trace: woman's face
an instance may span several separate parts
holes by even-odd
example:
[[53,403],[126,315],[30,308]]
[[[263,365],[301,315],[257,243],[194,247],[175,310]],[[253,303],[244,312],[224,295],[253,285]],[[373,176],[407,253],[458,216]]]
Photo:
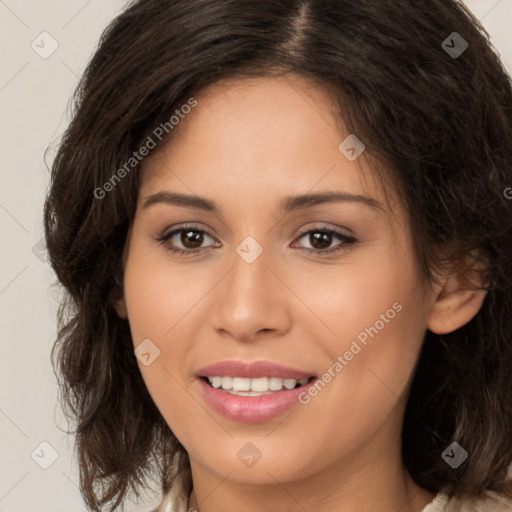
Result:
[[[120,314],[128,317],[141,371],[150,394],[173,432],[188,451],[193,466],[237,481],[274,484],[310,476],[334,465],[348,469],[399,457],[402,416],[409,385],[420,350],[434,296],[427,282],[423,280],[413,254],[408,222],[393,193],[388,203],[384,192],[362,156],[354,160],[361,148],[350,138],[340,150],[339,146],[351,133],[342,131],[329,97],[300,78],[292,75],[281,78],[261,78],[218,83],[197,97],[197,106],[181,120],[177,136],[143,162],[143,176],[137,209],[126,246],[124,305],[118,305]],[[255,396],[242,396],[249,386]],[[338,198],[323,200],[328,194],[339,194]],[[157,241],[179,229],[165,241]]]

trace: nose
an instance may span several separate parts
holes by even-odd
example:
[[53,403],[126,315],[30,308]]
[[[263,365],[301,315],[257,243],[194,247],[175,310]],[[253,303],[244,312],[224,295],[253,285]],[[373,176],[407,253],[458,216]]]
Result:
[[217,286],[214,298],[215,305],[211,319],[214,328],[221,336],[233,338],[239,341],[248,342],[263,338],[283,336],[291,327],[292,316],[290,309],[293,305],[292,294],[285,284],[286,279],[279,267],[275,262],[270,261],[270,251],[264,250],[254,261],[236,252],[231,260],[232,265],[229,271]]

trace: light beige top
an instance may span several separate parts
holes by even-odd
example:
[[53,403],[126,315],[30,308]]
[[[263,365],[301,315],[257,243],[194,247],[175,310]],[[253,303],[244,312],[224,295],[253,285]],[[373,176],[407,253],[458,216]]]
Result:
[[421,512],[450,512],[456,510],[455,505],[459,503],[461,504],[460,512],[512,512],[512,501],[508,500],[497,494],[486,490],[486,496],[478,501],[472,502],[468,501],[464,502],[455,498],[448,500],[447,496],[441,493],[437,495],[435,499],[424,508]]

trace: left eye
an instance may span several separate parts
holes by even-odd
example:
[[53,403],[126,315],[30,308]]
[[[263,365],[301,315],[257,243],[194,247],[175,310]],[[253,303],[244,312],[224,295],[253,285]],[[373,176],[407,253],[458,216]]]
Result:
[[[212,236],[205,231],[194,227],[187,227],[185,226],[165,234],[157,239],[158,242],[165,243],[168,251],[184,255],[193,255],[200,251],[205,240],[205,236],[214,240]],[[299,247],[300,250],[304,250],[310,252],[314,252],[321,255],[345,249],[355,244],[357,240],[354,237],[346,235],[330,229],[322,228],[312,229],[301,234],[297,240],[308,237],[311,247]],[[340,243],[333,248],[328,248],[336,238]],[[176,247],[176,242],[171,241],[180,234],[177,240],[181,245],[181,247]]]
[[[313,248],[304,248],[304,250],[316,252],[322,254],[334,252],[340,250],[346,249],[356,243],[356,239],[354,237],[343,234],[333,230],[322,228],[323,229],[317,228],[305,232],[298,238],[300,239],[308,236],[307,240],[309,240]],[[334,238],[340,241],[339,245],[329,249],[325,248],[330,246]]]

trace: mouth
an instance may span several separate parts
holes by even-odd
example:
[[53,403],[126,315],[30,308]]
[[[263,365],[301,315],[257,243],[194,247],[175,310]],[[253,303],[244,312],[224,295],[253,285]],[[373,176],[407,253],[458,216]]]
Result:
[[248,423],[258,423],[268,421],[283,414],[288,410],[298,405],[300,397],[318,379],[315,374],[267,361],[244,362],[237,360],[229,360],[216,363],[203,368],[196,373],[197,381],[204,400],[216,412],[233,421]]
[[299,380],[291,378],[273,377],[246,378],[242,377],[222,376],[215,376],[210,376],[200,377],[204,382],[212,388],[232,395],[248,397],[255,397],[274,394],[280,392],[292,390],[305,386],[317,377],[303,378]]

